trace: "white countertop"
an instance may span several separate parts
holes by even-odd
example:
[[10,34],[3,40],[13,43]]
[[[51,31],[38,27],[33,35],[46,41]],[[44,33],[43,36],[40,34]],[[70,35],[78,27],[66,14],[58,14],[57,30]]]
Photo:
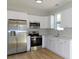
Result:
[[68,40],[72,40],[72,37],[61,36],[57,37],[53,36],[52,39],[57,39]]

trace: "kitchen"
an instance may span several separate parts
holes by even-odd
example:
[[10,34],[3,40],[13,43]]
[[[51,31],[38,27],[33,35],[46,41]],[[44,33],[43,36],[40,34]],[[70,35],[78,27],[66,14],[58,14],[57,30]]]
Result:
[[[71,49],[72,33],[72,5],[70,1],[66,3],[68,4],[64,5],[64,7],[61,6],[61,8],[58,6],[60,8],[54,9],[55,10],[51,12],[39,11],[38,8],[36,12],[36,10],[32,10],[32,9],[27,10],[28,12],[23,11],[25,12],[22,11],[24,10],[19,9],[19,7],[15,9],[14,7],[12,8],[12,3],[10,6],[9,4],[13,2],[13,4],[15,3],[15,4],[18,2],[16,1],[12,1],[12,2],[9,0],[8,1],[8,12],[7,10],[8,16],[8,49],[7,47],[8,53],[8,59],[10,58],[10,59],[14,58],[13,59],[17,58],[16,59],[18,59],[18,58],[21,59],[18,57],[18,54],[27,53],[33,52],[31,54],[38,52],[41,50],[44,52],[46,52],[42,50],[45,49],[47,52],[48,50],[53,52],[58,55],[57,56],[58,57],[54,57],[50,58],[45,55],[46,57],[43,58],[42,56],[43,59],[44,59],[48,58],[46,59],[71,59]],[[27,44],[18,45],[22,43],[23,43],[24,42]],[[11,44],[14,44],[12,43],[17,43],[15,44],[17,45],[13,45],[13,48]],[[27,54],[25,57],[25,59],[28,59]],[[15,48],[16,49],[12,50],[14,47],[15,46]],[[15,57],[11,55],[15,55],[17,57]],[[13,39],[17,42],[12,41]],[[32,56],[29,56],[29,59],[31,59],[30,57]],[[32,41],[32,40],[36,40],[37,41]],[[48,54],[52,54],[50,53],[52,52],[48,53]],[[23,35],[20,34],[24,33],[23,34]],[[25,38],[25,40],[22,39]],[[36,59],[39,57],[36,56],[35,57],[38,57]],[[40,58],[39,56],[40,59],[41,59],[41,56]],[[57,55],[53,55],[55,56]],[[29,1],[28,2],[29,4]],[[57,4],[56,5],[57,7]],[[16,5],[13,5],[14,6]],[[34,43],[36,44],[33,44]],[[22,56],[21,58],[22,59]]]

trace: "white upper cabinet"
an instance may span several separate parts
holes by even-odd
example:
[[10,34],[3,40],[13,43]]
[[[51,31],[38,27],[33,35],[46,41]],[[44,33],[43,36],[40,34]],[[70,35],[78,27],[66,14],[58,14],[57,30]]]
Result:
[[55,23],[54,15],[50,15],[50,27],[52,30],[55,26],[55,24],[54,21]]
[[49,16],[40,16],[32,15],[28,15],[28,18],[29,22],[36,22],[40,23],[40,28],[42,29],[45,28],[43,29],[47,28],[50,28],[50,21]]
[[40,28],[42,28],[46,29],[50,28],[50,19],[48,17],[44,17],[41,21],[40,19]]

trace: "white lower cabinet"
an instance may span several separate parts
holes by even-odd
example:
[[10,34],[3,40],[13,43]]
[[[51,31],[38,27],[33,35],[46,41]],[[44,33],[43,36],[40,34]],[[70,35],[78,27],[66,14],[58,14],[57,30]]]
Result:
[[27,51],[30,51],[30,46],[31,48],[30,41],[30,36],[27,36]]
[[51,39],[47,39],[46,42],[46,48],[47,48],[53,52],[54,52],[59,55],[65,58],[66,59],[70,59],[70,55],[71,43],[70,44],[71,40],[69,39],[70,40],[66,39],[61,39],[57,38],[53,38]]

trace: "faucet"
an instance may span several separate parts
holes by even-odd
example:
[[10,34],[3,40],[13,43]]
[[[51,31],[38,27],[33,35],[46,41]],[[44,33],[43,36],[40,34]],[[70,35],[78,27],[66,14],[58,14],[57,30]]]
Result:
[[56,33],[55,37],[59,37],[60,36],[60,32],[57,30],[56,29]]
[[59,37],[60,35],[60,31],[64,30],[64,28],[57,28],[56,31],[56,36],[54,37]]

